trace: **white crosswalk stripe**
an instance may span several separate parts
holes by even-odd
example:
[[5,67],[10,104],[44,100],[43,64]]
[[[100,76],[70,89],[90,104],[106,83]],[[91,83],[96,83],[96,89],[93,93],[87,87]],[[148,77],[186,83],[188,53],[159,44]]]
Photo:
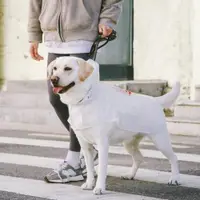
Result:
[[[25,179],[12,177],[4,176],[0,176],[0,190],[11,192],[39,197],[46,198],[54,200],[72,200],[76,199],[83,200],[91,200],[98,199],[98,198],[93,195],[92,195],[91,191],[84,191],[80,189],[81,188],[77,186],[65,185],[61,184],[57,185],[46,184],[42,181]],[[108,191],[106,195],[102,196],[100,199],[103,200],[122,200],[120,199],[129,200],[160,200],[157,198],[147,197],[135,195],[125,194],[113,192]]]
[[[33,139],[28,136],[37,136],[38,134],[33,133],[26,136],[28,138],[20,138],[15,135],[15,137],[10,137],[0,136],[0,167],[6,165],[16,166],[19,168],[24,167],[28,168],[31,167],[35,167],[43,169],[49,169],[56,168],[62,161],[62,159],[53,157],[35,156],[34,151],[32,155],[27,155],[26,152],[17,153],[13,152],[1,152],[1,144],[3,148],[10,145],[19,145],[21,149],[25,146],[41,148],[48,148],[67,149],[69,145],[69,142],[62,141],[66,136],[61,137],[59,142],[59,135],[57,136],[40,135],[44,139]],[[43,181],[18,175],[18,177],[12,175],[0,174],[0,193],[2,191],[16,193],[22,195],[32,196],[40,198],[44,198],[54,200],[65,200],[63,199],[72,200],[76,199],[83,200],[95,200],[99,197],[93,195],[91,191],[82,191],[79,186],[67,184],[47,184]],[[152,169],[140,168],[136,175],[136,180],[144,181],[153,184],[161,184],[166,185],[171,174],[170,172]],[[127,200],[163,200],[168,198],[153,197],[149,195],[131,194],[128,192],[121,192],[107,191],[107,194],[100,197],[101,200],[118,200],[122,199]],[[200,180],[199,176],[186,174],[181,174],[181,187],[200,189]],[[119,163],[118,165],[108,165],[108,175],[114,177],[118,177],[126,175],[131,168],[127,166],[123,166]],[[176,153],[180,161],[185,162],[189,162],[200,163],[200,155],[188,153]],[[159,151],[143,148],[142,153],[145,158],[166,160],[164,156]],[[111,146],[109,153],[120,155],[127,155],[123,147],[119,146]],[[186,149],[191,147],[185,144],[183,145],[178,145],[174,148]],[[152,146],[149,142],[143,143],[143,145]],[[57,141],[50,139],[55,137]]]
[[[42,133],[31,133],[27,135],[31,136],[35,136],[41,138],[51,138],[60,139],[64,138],[62,139],[68,139],[69,141],[69,137],[66,133],[65,135],[63,134],[50,134],[44,133],[46,134]],[[190,148],[190,146],[182,145],[172,144],[172,147],[175,148]],[[145,142],[141,142],[141,144],[146,145],[152,146],[155,145],[151,142],[145,141],[147,142],[143,141]]]
[[[0,153],[1,162],[4,163],[33,166],[37,167],[50,168],[56,168],[62,161],[61,159],[49,158],[25,155],[13,154]],[[171,174],[171,173],[167,172],[157,171],[155,170],[139,169],[136,175],[136,179],[141,180],[159,183],[163,183],[166,184]],[[198,176],[194,176],[181,174],[181,178],[182,182],[181,186],[189,187],[198,188],[200,189],[200,179]],[[130,171],[130,167],[116,166],[108,165],[108,175],[113,176],[119,177],[127,175],[128,174],[126,173]]]
[[[26,145],[42,147],[61,148],[68,148],[69,146],[69,142],[58,141],[48,140],[32,139],[8,137],[0,137],[0,143],[9,144],[15,144]],[[178,160],[183,161],[195,162],[199,162],[200,164],[200,155],[192,154],[177,153]],[[144,157],[153,158],[159,158],[166,159],[164,155],[161,152],[154,150],[141,149],[141,151]],[[109,148],[109,152],[112,153],[120,154],[124,155],[128,155],[128,154],[124,148],[120,146],[112,146]]]

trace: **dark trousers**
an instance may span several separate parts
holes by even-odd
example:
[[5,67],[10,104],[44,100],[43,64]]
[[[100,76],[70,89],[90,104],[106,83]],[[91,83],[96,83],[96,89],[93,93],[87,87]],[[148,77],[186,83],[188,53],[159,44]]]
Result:
[[[56,113],[59,118],[63,124],[70,133],[70,143],[69,150],[77,152],[80,152],[80,145],[76,136],[74,132],[70,127],[70,125],[67,120],[68,120],[69,116],[68,106],[65,104],[61,102],[59,95],[53,93],[51,85],[49,81],[48,82],[48,87],[49,99],[51,104],[55,110]],[[86,60],[89,58],[89,54],[59,54],[49,53],[48,56],[48,65],[54,60],[59,57],[64,56],[74,56],[82,58]]]

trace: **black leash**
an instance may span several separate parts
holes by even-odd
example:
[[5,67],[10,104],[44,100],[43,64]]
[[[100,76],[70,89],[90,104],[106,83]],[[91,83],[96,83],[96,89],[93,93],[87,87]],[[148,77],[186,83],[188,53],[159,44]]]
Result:
[[[101,37],[103,36],[99,33],[92,46],[89,54],[89,58],[95,60],[96,60],[96,57],[98,49],[102,48],[104,46],[109,42],[115,39],[116,39],[117,36],[116,31],[113,30],[111,34],[107,37]],[[103,44],[99,46],[99,45],[101,42],[105,42]]]

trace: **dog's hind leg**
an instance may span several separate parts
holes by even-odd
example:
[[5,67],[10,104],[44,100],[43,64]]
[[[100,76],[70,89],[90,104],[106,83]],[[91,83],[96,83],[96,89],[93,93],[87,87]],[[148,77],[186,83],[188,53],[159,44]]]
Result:
[[168,183],[168,184],[173,185],[178,185],[180,184],[180,180],[179,169],[177,157],[174,152],[172,148],[172,147],[168,131],[167,132],[167,127],[166,130],[162,130],[165,132],[162,134],[158,133],[149,138],[153,141],[153,142],[159,151],[160,150],[163,154],[169,161],[171,165],[171,167],[172,175]]
[[127,179],[129,180],[134,179],[135,176],[138,169],[140,165],[143,161],[143,157],[139,149],[139,144],[143,138],[144,137],[140,135],[133,137],[133,140],[129,141],[127,141],[123,142],[123,144],[128,153],[132,156],[133,162],[132,168],[131,169],[131,173],[127,175],[122,177],[122,179]]

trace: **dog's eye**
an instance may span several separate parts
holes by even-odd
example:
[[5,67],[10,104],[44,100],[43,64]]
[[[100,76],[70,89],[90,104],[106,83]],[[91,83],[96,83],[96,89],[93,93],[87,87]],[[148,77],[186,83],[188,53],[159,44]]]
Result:
[[57,67],[54,67],[53,70],[57,70]]
[[64,70],[65,71],[69,71],[73,69],[69,67],[65,67]]

